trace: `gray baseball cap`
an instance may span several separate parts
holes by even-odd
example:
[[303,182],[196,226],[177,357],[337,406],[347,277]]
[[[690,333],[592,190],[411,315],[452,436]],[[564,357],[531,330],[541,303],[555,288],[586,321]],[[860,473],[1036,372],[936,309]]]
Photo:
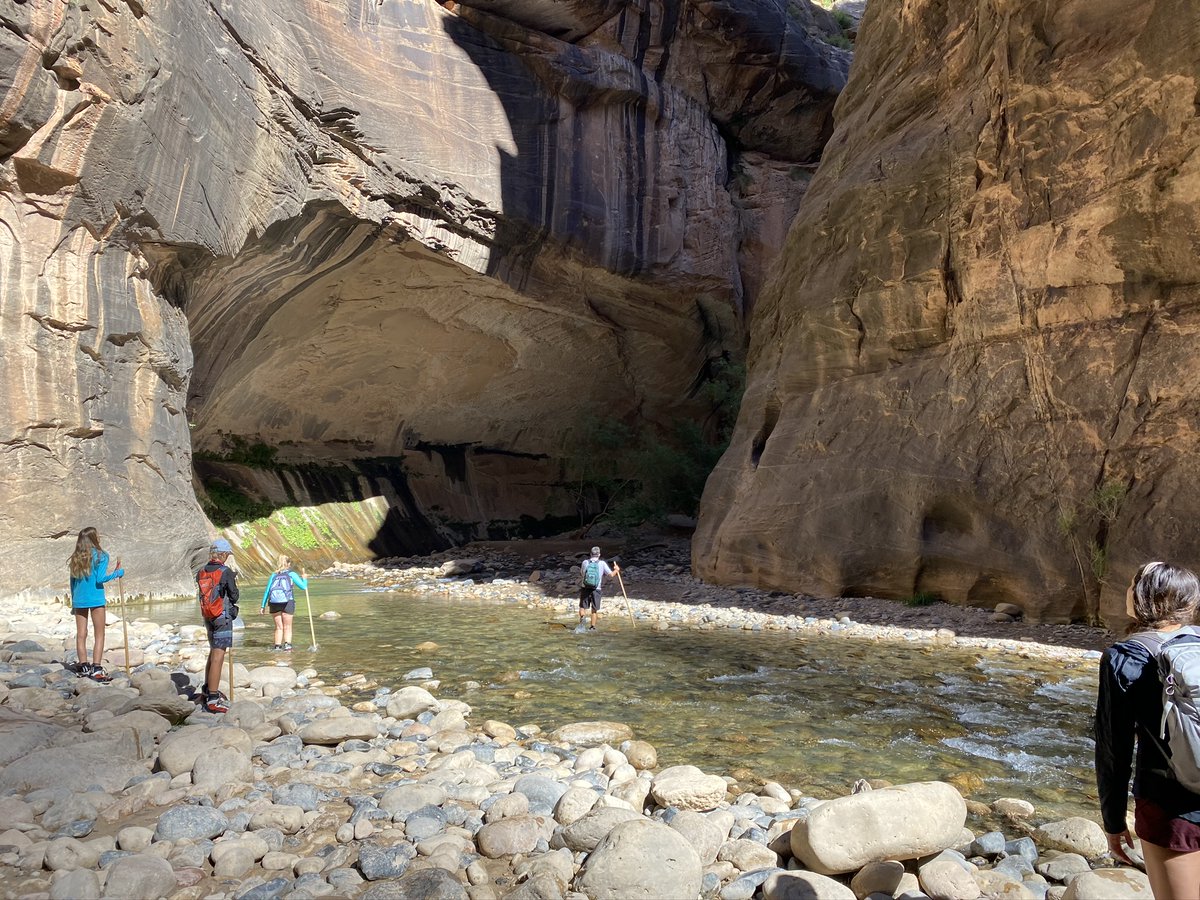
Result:
[[591,548],[591,557],[596,558],[600,557],[601,553],[601,549],[597,546]]

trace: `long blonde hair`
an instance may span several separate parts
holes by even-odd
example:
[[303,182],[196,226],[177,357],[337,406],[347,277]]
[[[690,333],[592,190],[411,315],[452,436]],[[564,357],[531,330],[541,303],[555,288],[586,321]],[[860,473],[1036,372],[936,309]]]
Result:
[[75,549],[69,559],[69,573],[73,578],[82,579],[91,573],[93,550],[102,551],[97,530],[93,527],[89,526],[84,528],[79,532]]
[[292,560],[286,555],[279,555],[278,562],[276,570],[275,570],[278,575],[286,572],[292,567]]

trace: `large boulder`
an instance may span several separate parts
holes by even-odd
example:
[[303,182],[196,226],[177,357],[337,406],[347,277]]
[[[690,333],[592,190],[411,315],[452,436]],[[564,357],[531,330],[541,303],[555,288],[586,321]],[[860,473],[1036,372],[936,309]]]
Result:
[[1104,900],[1152,900],[1153,894],[1148,878],[1144,873],[1130,868],[1118,868],[1116,869],[1099,869],[1077,875],[1071,879],[1062,895],[1062,900],[1092,900],[1092,898],[1104,898]]
[[232,747],[248,755],[252,752],[254,743],[250,735],[240,728],[221,726],[194,725],[184,727],[170,733],[163,739],[159,748],[158,768],[174,776],[191,771],[198,757],[220,747]]
[[688,841],[678,832],[661,823],[639,817],[616,825],[589,856],[576,880],[576,888],[593,900],[657,900],[664,897],[695,898],[699,893],[703,877],[703,868],[700,860]]
[[573,851],[591,852],[608,833],[617,825],[640,817],[640,813],[625,809],[605,807],[593,810],[572,824],[563,829],[562,835],[565,845]]
[[967,813],[965,800],[953,786],[943,782],[924,782],[889,787],[839,798],[823,803],[792,828],[790,840],[792,854],[810,870],[826,875],[856,871],[869,863],[888,859],[905,860],[933,854],[957,845],[960,841]]
[[386,711],[388,715],[401,720],[405,719],[414,718],[422,712],[435,710],[439,709],[439,702],[428,690],[415,686],[405,686],[396,691],[388,697]]
[[374,720],[357,716],[347,716],[335,717],[331,716],[313,721],[303,726],[298,733],[304,744],[336,745],[350,739],[371,740],[379,735],[379,726]]

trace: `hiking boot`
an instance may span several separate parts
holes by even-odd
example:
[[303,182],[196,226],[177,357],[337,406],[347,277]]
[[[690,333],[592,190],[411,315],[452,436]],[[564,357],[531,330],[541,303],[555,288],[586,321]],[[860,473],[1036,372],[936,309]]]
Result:
[[111,683],[113,679],[99,665],[91,664],[87,675],[90,679],[103,684]]
[[273,651],[279,651],[283,649],[283,645],[279,644],[272,644],[270,649]]
[[280,649],[285,652],[290,652],[294,649],[290,642],[286,642],[282,644]]
[[75,669],[77,676],[81,678],[89,676],[92,667],[90,663],[77,663]]
[[227,699],[219,691],[218,693],[206,695],[203,705],[205,710],[210,713],[221,714],[227,713],[230,709],[230,705]]

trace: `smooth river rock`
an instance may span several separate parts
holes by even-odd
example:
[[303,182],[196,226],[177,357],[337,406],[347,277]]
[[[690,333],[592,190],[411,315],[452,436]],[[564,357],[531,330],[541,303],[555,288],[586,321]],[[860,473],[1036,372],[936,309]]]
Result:
[[809,869],[827,875],[856,871],[869,863],[889,859],[905,860],[936,853],[958,844],[966,818],[966,802],[954,787],[944,782],[922,782],[874,790],[835,799],[822,804],[792,828],[790,842],[793,855]]
[[576,883],[577,888],[593,900],[657,900],[664,897],[693,898],[699,893],[703,876],[702,865],[699,858],[686,839],[676,831],[658,822],[640,818],[615,825],[588,857]]

